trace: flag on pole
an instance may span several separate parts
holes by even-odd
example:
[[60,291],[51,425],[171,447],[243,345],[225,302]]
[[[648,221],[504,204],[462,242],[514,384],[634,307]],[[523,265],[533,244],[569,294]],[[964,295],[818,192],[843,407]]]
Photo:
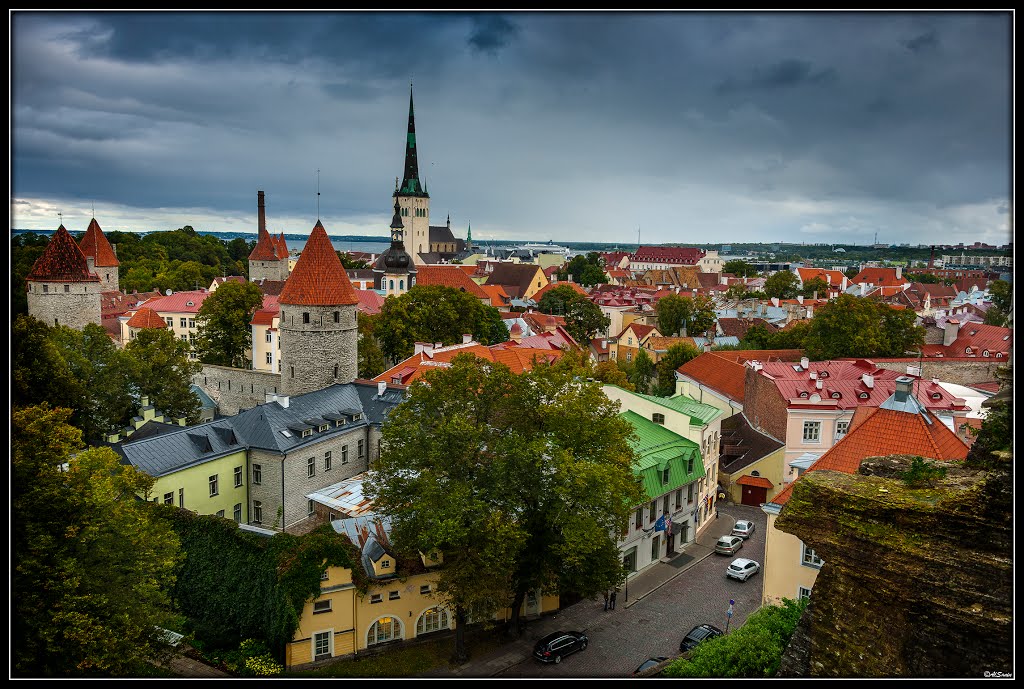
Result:
[[664,514],[657,519],[654,528],[655,531],[665,531],[667,527],[666,526],[666,518]]

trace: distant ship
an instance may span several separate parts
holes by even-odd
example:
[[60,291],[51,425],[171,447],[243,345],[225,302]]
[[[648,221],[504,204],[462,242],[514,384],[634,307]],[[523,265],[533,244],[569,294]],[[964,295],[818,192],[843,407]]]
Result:
[[527,251],[532,254],[545,253],[550,253],[568,255],[570,254],[570,248],[563,246],[554,244],[550,239],[548,243],[534,242],[530,242],[517,245],[515,250]]

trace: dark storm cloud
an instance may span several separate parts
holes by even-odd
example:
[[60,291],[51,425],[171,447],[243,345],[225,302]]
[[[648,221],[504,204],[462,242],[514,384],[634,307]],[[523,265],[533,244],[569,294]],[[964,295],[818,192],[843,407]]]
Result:
[[493,55],[506,46],[515,38],[518,32],[518,27],[503,17],[498,15],[476,16],[473,20],[473,29],[468,41],[469,45],[476,51],[488,53]]
[[905,41],[903,43],[908,49],[915,53],[935,49],[938,45],[939,41],[936,32],[932,30]]
[[728,78],[718,85],[718,91],[727,92],[748,89],[763,89],[790,88],[802,85],[817,85],[835,81],[837,77],[836,70],[829,68],[815,70],[812,64],[806,60],[792,59],[786,59],[764,68],[754,68],[748,77],[738,78]]

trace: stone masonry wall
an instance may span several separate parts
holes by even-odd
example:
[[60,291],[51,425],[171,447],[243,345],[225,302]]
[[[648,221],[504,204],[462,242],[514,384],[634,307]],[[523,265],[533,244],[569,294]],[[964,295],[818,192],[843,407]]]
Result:
[[[29,315],[51,326],[58,324],[82,330],[87,323],[101,324],[100,292],[102,288],[101,283],[72,283],[30,282],[27,295]],[[65,285],[69,288],[69,292],[64,291]]]
[[[281,372],[283,393],[289,395],[296,395],[321,389],[336,383],[350,383],[357,377],[357,309],[356,305],[344,306],[300,306],[281,304],[280,324],[282,368]],[[309,323],[303,323],[303,316],[309,313]],[[334,313],[339,313],[339,323],[334,321]]]
[[262,279],[274,281],[283,281],[287,279],[288,275],[288,258],[275,261],[249,261],[249,277],[250,281],[256,281]]
[[251,408],[266,401],[266,393],[282,393],[281,374],[261,371],[234,368],[205,364],[200,372],[193,377],[193,383],[199,385],[218,405],[219,414],[232,416],[242,410]]
[[745,374],[745,386],[743,408],[746,417],[752,425],[763,430],[773,437],[785,441],[787,430],[787,402],[782,397],[773,381],[766,378],[748,367]]
[[[937,378],[944,382],[968,386],[979,383],[997,381],[996,369],[1007,364],[1008,359],[984,358],[975,359],[963,358],[925,358],[920,360],[922,368],[922,376],[925,380]],[[892,359],[884,360],[871,359],[878,367],[906,374],[907,366],[918,366],[919,359]]]

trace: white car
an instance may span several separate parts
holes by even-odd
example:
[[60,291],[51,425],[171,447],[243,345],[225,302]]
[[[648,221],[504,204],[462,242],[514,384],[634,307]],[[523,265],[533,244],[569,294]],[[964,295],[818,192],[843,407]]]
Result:
[[755,525],[753,522],[746,520],[740,520],[735,523],[730,535],[738,536],[744,539],[748,539],[753,533],[755,529]]
[[755,574],[760,571],[760,564],[756,561],[745,558],[736,558],[728,567],[726,573],[727,577],[745,581]]

